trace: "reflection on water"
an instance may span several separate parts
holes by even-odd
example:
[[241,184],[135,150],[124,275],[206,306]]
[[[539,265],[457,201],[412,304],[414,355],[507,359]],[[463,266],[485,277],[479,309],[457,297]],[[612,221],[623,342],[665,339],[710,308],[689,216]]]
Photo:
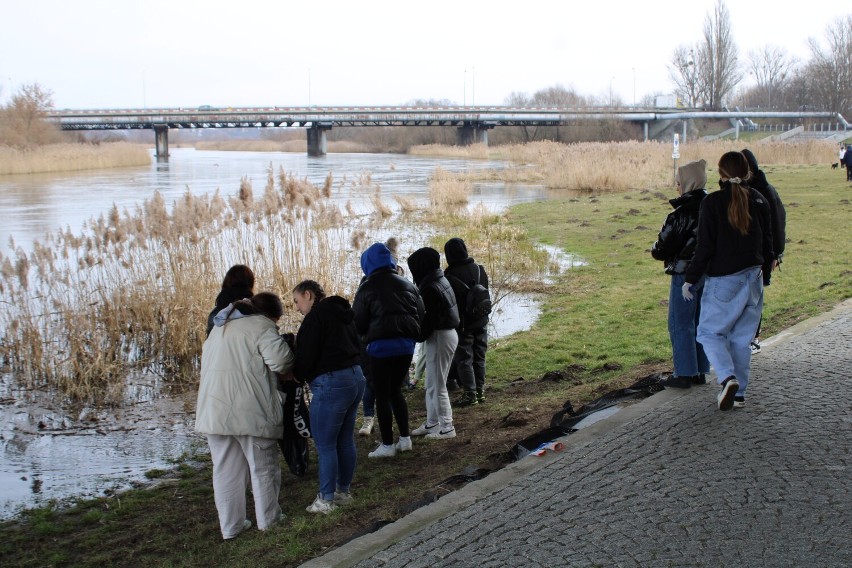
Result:
[[[170,162],[143,167],[76,173],[0,177],[0,209],[5,221],[0,227],[0,249],[7,255],[9,237],[26,250],[48,233],[66,227],[78,234],[87,219],[106,213],[114,205],[131,210],[158,190],[169,205],[188,189],[199,195],[220,190],[224,196],[236,194],[243,176],[252,179],[256,194],[262,191],[270,165],[277,173],[280,168],[321,186],[330,171],[334,177],[333,200],[369,203],[369,197],[352,189],[356,180],[369,176],[372,188],[378,186],[388,205],[394,207],[392,196],[399,195],[426,205],[428,180],[437,166],[452,172],[503,167],[502,163],[473,160],[437,159],[401,155],[333,154],[315,159],[302,154],[234,152],[197,152],[191,149],[173,149]],[[69,409],[45,393],[24,392],[6,374],[0,382],[0,517],[7,517],[19,508],[77,496],[99,495],[143,479],[146,470],[169,467],[171,460],[207,445],[192,429],[195,394],[164,395],[155,376],[128,378],[127,404],[119,409]],[[497,339],[531,327],[540,311],[534,297],[509,294],[496,304],[488,337]],[[470,206],[482,204],[495,212],[515,203],[547,198],[544,188],[489,182],[474,185]],[[400,262],[427,241],[432,230],[419,224],[392,221],[371,232],[370,239],[380,242],[393,235],[400,239]],[[557,272],[580,262],[555,249],[548,251]]]

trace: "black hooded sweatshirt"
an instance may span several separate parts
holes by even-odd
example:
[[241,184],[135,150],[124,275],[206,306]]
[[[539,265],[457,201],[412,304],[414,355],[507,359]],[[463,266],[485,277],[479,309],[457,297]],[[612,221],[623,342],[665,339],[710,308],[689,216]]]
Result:
[[423,300],[425,311],[425,316],[421,323],[421,333],[418,341],[424,341],[430,337],[435,330],[455,329],[461,323],[455,295],[451,286],[440,267],[440,252],[427,246],[412,253],[406,261]]
[[459,310],[461,317],[461,323],[459,329],[469,330],[477,330],[485,327],[489,321],[487,315],[476,322],[465,322],[464,308],[467,304],[467,292],[470,286],[478,283],[489,289],[489,279],[484,267],[476,263],[474,259],[469,256],[465,242],[460,238],[452,238],[443,246],[448,266],[444,273],[451,285],[456,297],[457,305],[463,307]]
[[296,358],[293,372],[299,380],[310,381],[322,374],[347,368],[359,363],[360,345],[354,322],[354,313],[348,301],[340,296],[330,296],[316,303],[304,319],[298,331],[296,342]]
[[768,182],[763,171],[759,169],[757,159],[750,150],[745,149],[741,152],[747,159],[752,176],[746,182],[750,187],[756,190],[766,199],[769,209],[773,240],[773,251],[776,258],[780,258],[784,253],[786,240],[786,212],[776,188]]

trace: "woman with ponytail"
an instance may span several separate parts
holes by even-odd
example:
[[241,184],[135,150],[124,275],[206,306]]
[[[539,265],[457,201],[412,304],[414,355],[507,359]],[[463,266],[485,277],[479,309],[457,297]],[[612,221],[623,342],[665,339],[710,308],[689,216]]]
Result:
[[721,389],[717,396],[718,409],[723,410],[744,406],[746,389],[749,381],[751,349],[750,344],[759,323],[763,304],[763,287],[768,281],[774,259],[768,203],[761,194],[745,185],[749,172],[748,160],[741,152],[728,152],[721,157],[718,164],[720,190],[705,198],[700,207],[696,250],[687,272],[682,291],[685,301],[693,301],[693,286],[706,274],[697,337],[716,373]]

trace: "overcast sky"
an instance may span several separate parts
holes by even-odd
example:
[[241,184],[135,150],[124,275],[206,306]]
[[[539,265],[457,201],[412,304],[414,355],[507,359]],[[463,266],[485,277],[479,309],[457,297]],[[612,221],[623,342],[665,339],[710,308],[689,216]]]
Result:
[[[36,82],[53,92],[56,108],[142,108],[195,106],[398,105],[417,99],[444,99],[460,104],[501,105],[511,92],[531,93],[558,84],[605,102],[611,95],[629,105],[646,95],[672,92],[668,68],[675,47],[696,43],[715,0],[597,0],[511,1],[433,0],[429,2],[312,0],[0,0],[0,103],[23,84]],[[779,46],[801,59],[809,59],[808,37],[824,42],[826,27],[839,17],[852,13],[852,6],[840,0],[809,0],[801,4],[776,0],[728,0],[734,36],[742,61],[750,50],[768,45]]]

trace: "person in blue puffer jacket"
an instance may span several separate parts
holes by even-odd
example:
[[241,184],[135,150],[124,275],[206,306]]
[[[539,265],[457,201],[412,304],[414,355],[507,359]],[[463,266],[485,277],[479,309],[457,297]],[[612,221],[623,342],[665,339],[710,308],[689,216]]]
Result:
[[[365,347],[370,372],[369,377],[375,396],[376,413],[382,440],[377,449],[367,455],[371,458],[394,457],[398,451],[408,451],[412,449],[408,420],[408,407],[402,392],[402,387],[407,378],[414,351],[415,344],[421,334],[421,326],[425,312],[423,301],[415,285],[399,275],[391,252],[385,244],[375,242],[361,256],[361,266],[365,277],[355,295],[352,308],[355,314],[355,325]],[[399,440],[396,445],[393,441],[393,421],[395,417],[399,431]]]

